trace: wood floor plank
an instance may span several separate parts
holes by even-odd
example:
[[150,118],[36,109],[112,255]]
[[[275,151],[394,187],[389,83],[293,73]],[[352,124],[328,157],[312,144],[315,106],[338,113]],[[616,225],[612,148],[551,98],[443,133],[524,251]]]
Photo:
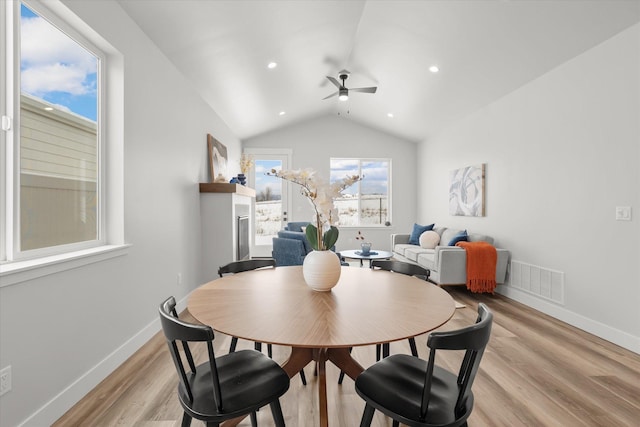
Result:
[[[499,295],[473,295],[462,287],[445,288],[458,301],[465,304],[441,330],[450,330],[466,326],[475,321],[478,301],[486,303],[495,315],[492,335],[474,384],[475,408],[468,422],[469,427],[554,427],[593,426],[638,427],[640,418],[640,356]],[[54,426],[105,426],[178,427],[183,413],[176,395],[177,376],[163,338],[159,333],[56,422]],[[314,427],[319,426],[317,382],[312,364],[305,368],[308,385],[303,387],[299,377],[292,378],[290,390],[280,399],[287,426]],[[342,385],[337,385],[338,371],[330,362],[327,366],[327,381],[329,420],[332,427],[358,426],[365,405],[355,391],[353,379],[346,377]],[[375,362],[375,346],[354,348],[353,355],[365,368]],[[450,369],[457,369],[461,356],[447,353],[438,355],[437,363]],[[220,355],[228,352],[230,337],[216,333],[215,348]],[[265,427],[274,425],[269,408],[262,408],[258,414],[259,426]],[[416,337],[419,355],[424,359],[428,356],[427,335]],[[286,361],[290,349],[274,345],[274,359],[280,363]],[[407,339],[391,345],[391,353],[410,353]],[[376,427],[390,427],[392,422],[377,411],[372,425]],[[204,360],[205,350],[195,349],[196,360]],[[253,348],[253,343],[240,340],[238,348]],[[195,320],[187,313],[182,313],[185,320]],[[247,418],[240,426],[251,426]]]

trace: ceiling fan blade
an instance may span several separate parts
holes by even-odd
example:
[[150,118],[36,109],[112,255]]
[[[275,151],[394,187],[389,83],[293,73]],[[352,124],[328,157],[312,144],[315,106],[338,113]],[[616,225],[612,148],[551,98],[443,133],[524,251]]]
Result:
[[322,99],[324,100],[332,97],[338,95],[339,92],[337,91],[332,94]]
[[355,92],[374,93],[376,93],[377,87],[367,87],[365,88],[351,88],[348,90]]
[[342,87],[340,83],[335,78],[330,76],[326,76],[328,80],[332,82],[337,88],[341,88]]

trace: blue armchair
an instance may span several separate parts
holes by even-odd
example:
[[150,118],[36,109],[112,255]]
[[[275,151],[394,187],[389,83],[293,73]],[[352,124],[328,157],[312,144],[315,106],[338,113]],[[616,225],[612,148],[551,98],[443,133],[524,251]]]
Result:
[[[310,244],[301,228],[307,225],[309,222],[289,222],[284,230],[278,231],[278,237],[273,237],[273,245],[272,258],[274,258],[277,266],[302,265],[305,257],[312,249]],[[341,260],[342,265],[349,265],[345,263],[339,253],[337,253]]]
[[288,222],[286,227],[285,225],[284,229],[285,231],[302,232],[302,227],[306,227],[309,223],[308,221],[306,222]]

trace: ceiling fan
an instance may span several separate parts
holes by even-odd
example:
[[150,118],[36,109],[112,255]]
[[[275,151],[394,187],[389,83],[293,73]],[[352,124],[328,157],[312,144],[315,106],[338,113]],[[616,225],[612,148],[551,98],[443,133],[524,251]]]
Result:
[[349,95],[349,91],[356,92],[371,93],[375,93],[378,87],[354,88],[349,89],[345,85],[345,81],[350,76],[350,72],[346,70],[339,71],[339,78],[343,81],[341,83],[333,77],[327,75],[327,79],[333,83],[339,90],[322,99],[327,99],[334,96],[338,95],[339,100],[344,101],[348,100]]

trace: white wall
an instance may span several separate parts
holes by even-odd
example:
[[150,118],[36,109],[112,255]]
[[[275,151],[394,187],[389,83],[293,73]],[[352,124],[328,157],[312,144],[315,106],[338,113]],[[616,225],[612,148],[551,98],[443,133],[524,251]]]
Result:
[[[132,245],[126,255],[40,278],[0,288],[0,359],[3,366],[12,365],[12,390],[0,398],[0,426],[15,426],[28,419],[27,426],[49,425],[158,330],[157,307],[170,294],[180,300],[201,283],[199,183],[208,179],[206,137],[209,132],[227,146],[230,159],[239,159],[240,142],[186,80],[134,24],[115,2],[64,2],[124,56],[124,192],[125,240]],[[183,278],[183,287],[176,286],[179,271]]]
[[[504,285],[500,291],[565,321],[640,353],[640,226],[640,26],[636,25],[461,121],[435,138],[420,144],[419,194],[429,195],[420,199],[418,208],[420,221],[462,228],[495,236],[497,245],[509,249],[513,259],[564,272],[566,283],[565,306],[545,302]],[[448,214],[448,174],[450,170],[475,163],[486,163],[486,218],[453,217]],[[615,221],[615,206],[632,206],[634,219],[630,222]]]
[[[354,228],[340,227],[340,236],[336,246],[338,250],[358,248],[360,243],[354,238],[358,230],[362,230],[365,237],[373,243],[373,247],[383,250],[390,250],[389,233],[410,232],[416,213],[416,181],[416,144],[360,125],[349,119],[331,115],[303,122],[243,141],[243,147],[270,148],[284,148],[293,150],[291,169],[313,168],[325,178],[329,178],[329,158],[334,157],[359,158],[392,158],[392,225],[388,227],[368,228],[364,227]],[[292,211],[289,217],[289,221],[308,221],[313,216],[308,203],[299,193],[298,188],[292,187],[293,196]]]

